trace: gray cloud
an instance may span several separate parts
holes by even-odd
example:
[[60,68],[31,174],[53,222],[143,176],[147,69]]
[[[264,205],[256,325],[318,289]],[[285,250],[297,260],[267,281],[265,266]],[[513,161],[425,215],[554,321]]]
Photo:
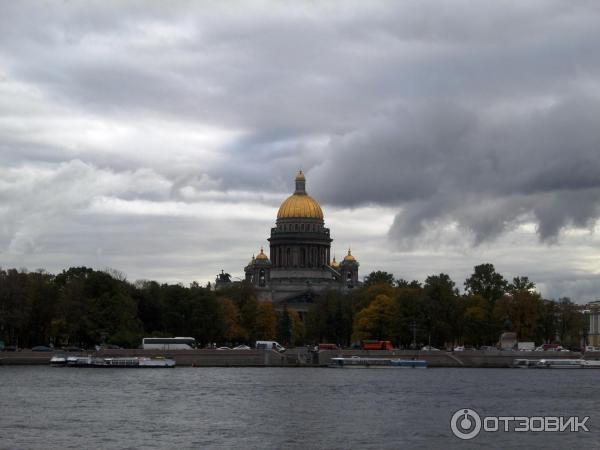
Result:
[[[290,192],[292,175],[299,167],[308,172],[308,190],[331,209],[373,207],[396,211],[387,237],[399,251],[437,245],[449,252],[466,252],[464,245],[508,244],[500,240],[526,224],[534,224],[539,241],[558,245],[573,228],[593,229],[600,214],[600,57],[596,47],[600,39],[600,8],[594,2],[534,1],[523,4],[387,2],[280,3],[164,2],[8,3],[0,5],[0,145],[1,251],[15,262],[43,260],[44,250],[55,244],[42,237],[75,220],[83,221],[92,235],[99,233],[89,210],[103,198],[112,206],[132,203],[142,211],[166,208],[198,210],[199,205],[229,204],[273,207]],[[245,241],[239,239],[223,252],[221,266]],[[268,227],[252,239],[262,239]],[[81,249],[82,261],[89,250]]]

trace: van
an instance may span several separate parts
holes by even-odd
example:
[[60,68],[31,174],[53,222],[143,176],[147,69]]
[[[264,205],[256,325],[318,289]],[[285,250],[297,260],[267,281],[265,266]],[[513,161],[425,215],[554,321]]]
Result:
[[284,352],[286,349],[277,342],[275,341],[256,341],[256,349],[270,350],[274,350],[280,352]]

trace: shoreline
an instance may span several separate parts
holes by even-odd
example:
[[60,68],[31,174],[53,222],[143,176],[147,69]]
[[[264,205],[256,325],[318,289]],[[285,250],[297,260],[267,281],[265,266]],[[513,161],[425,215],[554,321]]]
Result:
[[[269,350],[221,350],[205,349],[164,351],[135,349],[102,350],[97,352],[73,352],[68,354],[74,356],[120,357],[129,356],[166,356],[175,360],[179,367],[326,367],[334,356],[350,357],[354,356],[427,360],[429,368],[443,367],[466,368],[510,368],[514,359],[579,359],[600,360],[600,352],[587,353],[569,352],[529,352],[507,351],[464,351],[460,352],[396,350],[387,351],[347,350],[322,350],[318,352],[309,351],[304,347],[288,349],[285,353],[279,353]],[[61,354],[65,352],[44,352],[18,351],[18,352],[0,352],[0,365],[50,365],[50,359],[56,354]]]

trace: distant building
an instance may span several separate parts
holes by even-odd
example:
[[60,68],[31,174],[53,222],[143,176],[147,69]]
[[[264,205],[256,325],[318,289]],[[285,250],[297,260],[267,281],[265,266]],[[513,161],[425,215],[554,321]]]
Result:
[[600,347],[600,300],[595,300],[585,305],[584,313],[588,323],[587,332],[587,340],[586,344],[591,345],[596,347]]
[[255,287],[259,300],[268,301],[281,305],[285,303],[289,307],[301,312],[305,312],[318,294],[326,289],[351,289],[358,285],[358,272],[359,264],[349,249],[342,261],[338,263],[335,258],[331,259],[331,243],[330,230],[325,227],[323,212],[319,203],[306,192],[306,177],[300,170],[295,179],[295,192],[280,204],[275,227],[271,228],[269,255],[265,253],[263,247],[251,260],[245,268],[245,279]]

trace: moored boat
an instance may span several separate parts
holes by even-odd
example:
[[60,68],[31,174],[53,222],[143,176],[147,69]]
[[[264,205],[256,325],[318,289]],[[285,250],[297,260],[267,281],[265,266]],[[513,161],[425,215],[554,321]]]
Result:
[[[551,359],[529,360],[515,360],[512,367],[523,367],[539,369],[600,369],[600,361],[580,359],[563,359]],[[527,366],[521,361],[528,361]]]
[[410,360],[400,359],[393,359],[389,361],[393,367],[410,368],[427,368],[428,364],[427,360],[418,360],[414,359]]
[[65,366],[67,363],[67,359],[66,355],[62,354],[58,354],[53,356],[50,360],[50,364],[53,366]]
[[525,359],[515,359],[512,364],[513,369],[514,368],[529,368],[533,366],[538,363],[539,360]]
[[329,367],[336,368],[427,368],[427,361],[423,360],[407,360],[401,359],[379,358],[353,356],[351,357],[338,357],[332,358]]
[[103,368],[172,368],[176,365],[175,360],[163,357],[96,357],[89,356],[85,357],[70,357],[66,358],[66,367]]

